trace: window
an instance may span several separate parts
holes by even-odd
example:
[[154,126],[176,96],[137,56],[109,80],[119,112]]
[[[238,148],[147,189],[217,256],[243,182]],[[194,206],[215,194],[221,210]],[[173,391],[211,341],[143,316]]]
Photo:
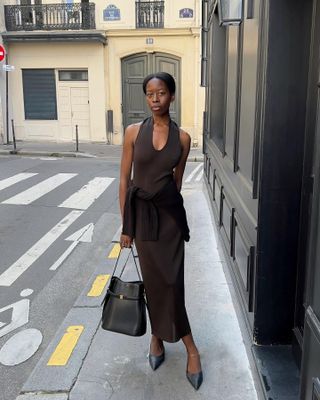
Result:
[[59,72],[59,80],[62,81],[88,81],[88,71],[86,70],[62,70],[60,71]]
[[55,81],[55,73],[53,69],[24,69],[22,72],[23,84],[25,119],[36,120],[57,120],[56,86]]
[[142,1],[138,0],[136,3],[136,28],[164,28],[164,1]]
[[208,53],[210,56],[210,65],[209,69],[210,73],[209,82],[209,87],[210,109],[208,109],[209,116],[210,135],[213,140],[222,153],[224,152],[224,141],[225,119],[225,84],[226,62],[226,27],[219,27],[219,21],[217,13],[214,13],[213,20],[213,24],[211,25],[209,37],[211,49]]

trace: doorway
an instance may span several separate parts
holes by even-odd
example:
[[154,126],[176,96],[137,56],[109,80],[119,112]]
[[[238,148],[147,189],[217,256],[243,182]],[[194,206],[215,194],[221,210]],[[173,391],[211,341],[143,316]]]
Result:
[[124,128],[131,124],[141,121],[150,115],[149,111],[146,104],[142,88],[142,84],[145,77],[149,74],[156,72],[165,72],[169,73],[175,78],[176,84],[176,92],[175,101],[171,103],[170,112],[171,118],[180,126],[181,121],[180,118],[181,101],[180,96],[180,58],[164,53],[156,52],[154,53],[142,53],[129,56],[122,59],[122,102],[123,122]]
[[89,106],[89,91],[88,87],[74,87],[64,86],[59,88],[59,105],[60,113],[61,138],[62,140],[73,141],[76,139],[76,125],[78,127],[79,140],[88,141],[90,140],[90,129]]

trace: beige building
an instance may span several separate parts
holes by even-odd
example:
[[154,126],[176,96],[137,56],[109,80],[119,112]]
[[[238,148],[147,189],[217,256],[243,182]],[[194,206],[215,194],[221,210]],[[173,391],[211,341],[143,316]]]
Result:
[[9,64],[16,68],[9,75],[9,90],[12,107],[10,118],[14,118],[16,137],[23,140],[70,141],[75,140],[77,126],[80,141],[92,141],[118,144],[122,143],[124,128],[130,123],[141,120],[148,115],[141,86],[144,76],[155,71],[167,71],[174,75],[177,83],[177,92],[171,115],[191,135],[193,145],[202,145],[202,111],[204,107],[204,92],[200,85],[200,0],[153,1],[115,0],[111,2],[100,0],[90,3],[84,0],[77,4],[71,0],[51,3],[47,0],[6,0],[5,13],[6,30],[2,35],[9,57]]

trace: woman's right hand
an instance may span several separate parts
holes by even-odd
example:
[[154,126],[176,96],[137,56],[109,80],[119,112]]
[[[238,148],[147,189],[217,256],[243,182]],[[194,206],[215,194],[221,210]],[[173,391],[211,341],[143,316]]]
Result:
[[125,247],[126,248],[130,248],[133,242],[133,240],[130,236],[123,234],[121,234],[120,239],[120,245],[121,249]]

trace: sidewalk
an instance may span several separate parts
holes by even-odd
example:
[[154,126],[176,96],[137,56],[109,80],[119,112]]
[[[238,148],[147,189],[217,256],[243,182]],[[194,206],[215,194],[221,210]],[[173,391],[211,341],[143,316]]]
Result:
[[[51,344],[45,352],[24,386],[17,400],[162,400],[251,400],[262,399],[259,386],[255,389],[256,374],[251,369],[245,345],[245,339],[242,335],[230,292],[232,288],[223,268],[225,263],[204,192],[202,185],[192,186],[185,185],[183,192],[192,239],[186,245],[185,279],[186,285],[186,304],[194,337],[201,353],[204,381],[198,392],[193,389],[185,377],[186,363],[186,355],[182,343],[166,344],[166,360],[157,371],[152,371],[148,364],[147,355],[149,343],[149,332],[141,338],[134,338],[101,330],[99,323],[101,308],[100,304],[104,294],[98,297],[88,297],[88,292],[95,277],[99,274],[111,274],[114,260],[101,255],[101,260],[94,275],[61,326]],[[66,366],[47,366],[48,361],[60,342],[62,337],[71,326],[85,326]],[[109,251],[115,245],[110,243]],[[132,270],[129,265],[125,272]],[[114,239],[119,238],[116,232]]]
[[[105,158],[119,160],[121,155],[122,147],[121,145],[109,145],[105,143],[80,143],[79,146],[78,151],[76,151],[76,144],[73,142],[65,143],[43,142],[17,141],[16,146],[16,152],[14,152],[13,144],[5,145],[7,144],[0,144],[0,155],[6,155],[17,154],[23,156],[55,157],[67,157],[90,158]],[[203,156],[201,148],[191,148],[188,161],[203,161]]]

